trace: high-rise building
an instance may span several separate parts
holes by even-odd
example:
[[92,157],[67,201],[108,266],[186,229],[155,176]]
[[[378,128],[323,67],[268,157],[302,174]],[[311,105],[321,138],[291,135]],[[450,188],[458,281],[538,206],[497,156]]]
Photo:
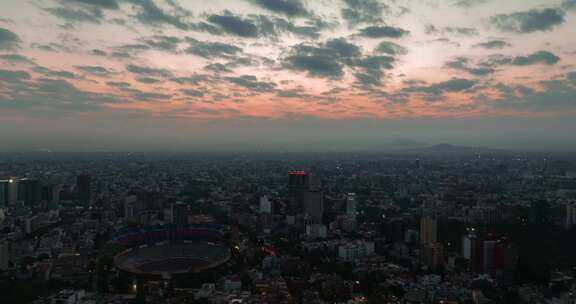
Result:
[[78,199],[82,201],[89,201],[91,196],[91,176],[87,175],[78,175],[76,181],[76,188],[75,188]]
[[18,180],[18,200],[24,202],[24,204],[29,206],[37,204],[41,201],[41,185],[39,181],[35,179],[30,179],[26,178]]
[[49,203],[55,203],[59,202],[60,198],[60,190],[59,186],[51,184],[49,185],[44,185],[42,188],[42,192],[41,197],[42,195],[42,201]]
[[9,244],[8,240],[0,240],[0,270],[4,271],[8,269],[9,267],[10,255]]
[[268,199],[266,196],[261,196],[259,202],[259,212],[262,213],[271,214],[272,212],[272,204]]
[[421,251],[421,257],[422,263],[429,267],[430,269],[434,270],[438,270],[444,263],[444,248],[441,243],[427,243],[422,246]]
[[575,225],[576,225],[576,203],[571,203],[566,205],[566,211],[565,224],[567,228],[569,228]]
[[322,223],[324,212],[323,194],[322,191],[305,191],[304,194],[304,213],[310,216],[315,223]]
[[436,243],[437,241],[437,219],[429,216],[424,216],[421,218],[420,225],[420,236],[421,244],[429,244]]
[[176,203],[171,206],[171,223],[177,226],[184,226],[188,224],[188,209],[186,204],[182,202],[178,202]]
[[290,171],[288,174],[288,186],[289,198],[288,211],[293,214],[298,212],[302,210],[304,198],[304,192],[309,191],[309,176],[306,172],[302,171]]
[[10,178],[9,181],[9,188],[8,201],[8,205],[12,205],[16,203],[18,200],[18,179],[16,178]]
[[346,215],[354,217],[356,217],[356,203],[357,205],[356,198],[356,194],[354,193],[349,193],[347,194],[346,205]]
[[141,210],[140,205],[142,204],[139,204],[137,196],[133,195],[130,195],[124,198],[124,215],[127,220],[137,220],[137,217]]
[[0,180],[0,208],[4,208],[8,206],[9,204],[10,196],[9,198],[10,192],[10,180]]

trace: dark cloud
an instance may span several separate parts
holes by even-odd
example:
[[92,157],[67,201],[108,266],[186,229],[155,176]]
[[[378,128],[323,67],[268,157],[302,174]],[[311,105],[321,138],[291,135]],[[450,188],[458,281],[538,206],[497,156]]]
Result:
[[488,67],[493,67],[501,65],[507,65],[526,66],[530,65],[539,64],[554,65],[560,61],[560,57],[559,57],[552,53],[547,51],[538,51],[528,55],[523,55],[514,57],[502,55],[494,55],[490,56],[488,60],[480,65]]
[[288,16],[293,16],[306,15],[307,13],[306,9],[300,0],[251,0],[256,4],[268,10],[278,13],[284,14]]
[[329,50],[334,51],[338,56],[343,57],[356,57],[361,55],[361,48],[349,42],[343,38],[338,38],[336,39],[331,39],[325,43],[325,47]]
[[3,54],[1,55],[0,56],[0,60],[1,60],[12,63],[17,63],[30,64],[32,65],[36,63],[33,60],[23,56],[16,54]]
[[454,78],[453,79],[433,85],[430,87],[432,91],[445,92],[458,92],[467,90],[473,87],[476,83],[476,81],[466,79],[462,79]]
[[239,17],[234,15],[227,10],[223,15],[212,15],[207,18],[209,22],[217,25],[225,32],[229,34],[244,37],[255,38],[259,36],[259,31],[257,26],[249,20],[243,19]]
[[290,89],[288,90],[278,90],[276,96],[284,98],[292,98],[305,99],[309,99],[313,96],[306,94],[304,89]]
[[230,73],[233,71],[227,67],[229,66],[219,63],[213,63],[205,66],[204,69],[210,71],[217,73]]
[[562,24],[565,22],[564,12],[558,9],[549,8],[547,9],[537,9],[509,14],[502,14],[491,17],[490,21],[495,27],[504,32],[521,33],[530,33],[540,31],[549,31]]
[[160,93],[146,92],[136,92],[131,96],[135,99],[141,101],[151,101],[164,100],[171,99],[173,95],[164,94]]
[[113,74],[113,72],[105,68],[98,66],[76,66],[77,69],[81,71],[95,75],[101,76],[105,76]]
[[370,86],[380,84],[385,70],[393,68],[396,60],[393,56],[364,56],[360,47],[350,42],[343,38],[328,40],[323,44],[309,45],[311,44],[301,44],[292,48],[291,55],[285,58],[284,65],[288,69],[300,71],[306,71],[311,77],[323,77],[337,79],[341,78],[344,74],[346,68],[352,72],[356,77],[360,85],[364,88]]
[[18,48],[19,48],[19,44],[20,40],[19,36],[13,32],[9,30],[4,28],[0,28],[0,50],[14,50]]
[[8,94],[0,103],[0,107],[9,107],[19,110],[33,110],[33,113],[49,113],[55,116],[68,116],[74,113],[90,112],[103,109],[103,104],[108,103],[117,103],[124,102],[113,95],[102,93],[94,93],[76,88],[73,84],[61,79],[44,78],[40,78],[33,81],[29,81],[23,85],[17,83],[11,84],[14,93]]
[[559,57],[554,54],[547,51],[539,51],[532,54],[525,56],[518,56],[514,58],[509,62],[513,65],[522,66],[537,64],[555,65],[560,59]]
[[562,2],[561,7],[566,10],[576,10],[576,0],[566,0]]
[[236,46],[229,44],[217,42],[205,42],[196,40],[191,38],[187,40],[191,43],[190,47],[185,50],[186,53],[193,54],[206,58],[224,57],[228,57],[236,55],[242,52],[242,49]]
[[136,18],[142,23],[146,25],[158,26],[159,25],[170,25],[182,30],[187,30],[191,28],[191,25],[184,20],[191,13],[179,7],[173,7],[177,11],[173,14],[171,14],[166,12],[155,4],[154,0],[124,0],[133,4],[138,11]]
[[485,76],[493,73],[496,71],[491,67],[483,66],[477,67],[471,66],[471,60],[465,57],[458,57],[448,62],[445,65],[445,66],[452,69],[464,71],[476,76]]
[[330,40],[323,45],[316,45],[300,44],[292,48],[291,53],[293,54],[285,59],[285,66],[289,69],[308,72],[309,76],[317,77],[340,78],[343,74],[344,61],[350,58],[361,55],[360,48],[348,42],[342,38]]
[[404,47],[393,42],[387,41],[383,41],[377,46],[375,50],[376,52],[390,55],[394,56],[399,55],[404,55],[408,53],[408,50]]
[[202,82],[207,81],[210,79],[207,75],[196,74],[189,77],[181,77],[171,78],[170,80],[179,84],[189,84],[198,85]]
[[501,49],[512,46],[508,43],[508,42],[500,40],[493,40],[489,41],[477,44],[474,46],[488,49]]
[[125,82],[119,82],[109,81],[111,82],[106,82],[107,85],[111,87],[120,88],[126,88],[132,86],[129,83]]
[[497,99],[491,99],[488,104],[498,109],[507,109],[517,111],[523,111],[539,113],[548,112],[563,112],[576,110],[576,88],[566,80],[550,80],[540,82],[542,89],[536,90],[532,88],[521,85],[508,85],[500,83],[494,86],[501,94]]
[[73,50],[71,47],[58,43],[40,44],[34,43],[30,45],[34,48],[49,52],[72,52]]
[[46,76],[53,77],[58,77],[72,79],[76,78],[76,76],[74,73],[67,71],[63,71],[53,70],[43,67],[39,66],[32,69],[36,72]]
[[379,23],[383,21],[384,11],[389,7],[383,3],[376,0],[343,0],[347,7],[342,9],[341,14],[343,18],[347,21],[350,26],[354,26],[361,23]]
[[455,4],[458,6],[465,8],[469,8],[477,6],[483,4],[487,3],[491,0],[457,0]]
[[74,2],[79,3],[92,5],[107,9],[118,9],[119,7],[118,2],[115,0],[66,0],[67,2],[74,3]]
[[152,76],[169,77],[173,74],[168,70],[164,69],[152,68],[143,66],[139,66],[131,64],[126,67],[126,69],[130,72],[136,74]]
[[452,26],[446,27],[437,27],[433,25],[427,25],[425,29],[425,32],[430,35],[445,35],[449,34],[450,35],[471,36],[475,36],[479,34],[477,30],[477,29],[466,27],[456,27]]
[[104,16],[101,10],[97,7],[87,7],[83,8],[69,7],[57,7],[55,8],[46,8],[45,10],[53,15],[66,21],[72,23],[88,23],[99,24],[103,21]]
[[388,26],[370,26],[360,30],[360,35],[365,37],[374,38],[399,38],[409,34],[409,31],[396,27]]
[[395,63],[395,58],[390,56],[368,56],[370,57],[356,59],[352,60],[350,66],[356,68],[355,75],[359,84],[364,88],[365,88],[380,84],[384,74],[383,70],[392,69]]
[[147,46],[147,49],[154,49],[163,51],[176,52],[178,48],[178,46],[181,41],[178,37],[157,35],[149,38],[144,38],[140,40]]
[[205,94],[202,92],[197,90],[189,89],[183,89],[180,91],[186,95],[186,96],[193,97],[203,97]]
[[4,70],[0,69],[0,81],[5,82],[20,82],[24,80],[28,80],[32,78],[31,77],[29,73],[25,71],[18,71]]
[[104,57],[108,55],[106,52],[98,49],[95,49],[91,51],[91,54],[97,56],[102,56]]
[[239,77],[226,77],[225,79],[232,83],[242,87],[248,88],[252,90],[261,92],[265,92],[273,90],[276,84],[269,82],[264,82],[258,81],[257,77],[252,75],[243,75]]
[[137,78],[136,80],[141,83],[149,84],[153,84],[161,82],[161,80],[155,78],[147,77],[140,77],[142,78]]
[[403,91],[408,92],[416,92],[429,94],[434,95],[441,95],[448,92],[460,92],[468,90],[475,86],[477,82],[473,80],[458,78],[452,78],[452,79],[442,82],[430,85],[426,85],[420,84],[412,85],[403,89]]

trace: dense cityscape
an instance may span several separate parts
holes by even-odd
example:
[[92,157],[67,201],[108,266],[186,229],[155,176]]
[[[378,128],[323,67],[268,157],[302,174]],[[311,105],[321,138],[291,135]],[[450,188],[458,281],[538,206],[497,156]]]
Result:
[[574,274],[576,263],[576,168],[572,156],[462,150],[447,144],[408,153],[339,154],[255,153],[234,154],[56,153],[3,154],[0,166],[0,270],[0,303],[11,303],[357,303],[572,303],[576,300]]
[[0,304],[576,304],[576,0],[0,0]]

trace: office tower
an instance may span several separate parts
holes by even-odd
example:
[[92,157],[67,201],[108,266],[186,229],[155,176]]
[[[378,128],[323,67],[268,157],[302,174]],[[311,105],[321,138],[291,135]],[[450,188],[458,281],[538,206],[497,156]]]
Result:
[[576,203],[571,203],[566,205],[566,211],[565,224],[568,229],[576,224]]
[[188,224],[188,218],[187,205],[182,202],[178,202],[176,203],[171,206],[171,223],[177,226],[184,226]]
[[262,196],[259,201],[259,212],[262,213],[271,214],[272,212],[272,204],[268,199],[266,196]]
[[91,177],[87,175],[78,175],[76,181],[76,186],[75,191],[76,189],[77,198],[82,201],[89,201],[91,196]]
[[304,192],[309,189],[309,176],[303,171],[290,171],[288,175],[289,179],[288,180],[289,202],[288,209],[289,207],[289,213],[296,213],[302,210]]
[[322,182],[320,177],[316,175],[308,175],[308,190],[314,191],[318,191],[322,189]]
[[420,236],[421,244],[429,244],[436,243],[437,241],[437,221],[436,219],[429,216],[424,216],[421,218],[420,225]]
[[272,219],[272,203],[270,202],[266,196],[262,196],[259,201],[259,218],[260,224],[263,229],[265,233],[269,233],[271,231]]
[[444,248],[441,243],[427,243],[422,246],[421,251],[421,259],[422,263],[429,267],[429,268],[433,270],[437,270],[444,265]]
[[49,203],[55,203],[59,202],[60,198],[60,188],[56,185],[46,185],[42,187],[42,192],[41,197],[42,195],[42,201]]
[[350,216],[351,217],[355,217],[356,215],[356,194],[354,193],[348,193],[346,201],[346,215]]
[[133,195],[130,195],[125,197],[124,202],[124,215],[126,219],[131,220],[136,220],[137,215],[141,212],[140,207],[141,204],[139,204],[137,196]]
[[475,236],[471,234],[463,236],[462,247],[462,254],[463,258],[467,260],[471,260],[472,254],[472,245],[475,240]]
[[5,271],[9,268],[10,255],[9,244],[8,240],[0,240],[0,270]]
[[18,179],[16,178],[11,178],[7,181],[9,181],[8,200],[8,205],[12,205],[15,204],[18,200]]
[[305,191],[304,194],[304,213],[310,216],[315,223],[321,223],[323,218],[324,211],[323,200],[323,193],[320,191]]
[[35,179],[30,179],[26,178],[18,181],[18,200],[23,201],[25,205],[30,206],[37,204],[41,201],[41,186],[39,181]]
[[8,206],[10,198],[9,199],[10,192],[9,194],[10,186],[10,180],[0,180],[0,208],[4,208]]
[[289,179],[288,186],[290,191],[304,191],[308,189],[309,187],[309,177],[307,173],[303,171],[290,171],[288,175],[289,175]]

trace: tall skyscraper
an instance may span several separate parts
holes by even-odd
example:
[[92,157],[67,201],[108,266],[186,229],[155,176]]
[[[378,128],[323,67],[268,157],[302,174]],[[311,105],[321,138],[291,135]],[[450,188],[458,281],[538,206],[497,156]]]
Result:
[[302,211],[304,200],[304,192],[309,191],[309,176],[306,172],[302,171],[290,171],[288,174],[288,188],[289,196],[288,213],[294,214]]
[[39,181],[35,179],[30,179],[26,178],[18,180],[18,200],[29,206],[37,204],[41,201],[41,185]]
[[0,180],[0,208],[4,208],[8,206],[9,205],[10,195],[10,180]]
[[9,248],[10,244],[9,244],[8,240],[0,240],[0,270],[4,271],[8,269],[10,260],[10,252]]
[[271,214],[272,212],[272,204],[268,199],[266,196],[262,196],[259,201],[259,211],[260,213]]
[[437,221],[435,218],[428,216],[424,216],[421,218],[420,225],[420,236],[421,244],[432,244],[437,242]]
[[356,194],[354,193],[349,193],[347,194],[346,205],[346,215],[350,217],[355,217],[356,215],[356,206],[357,202],[356,199]]
[[576,225],[576,203],[571,203],[566,205],[566,211],[565,224],[567,228],[569,228],[575,225]]
[[76,181],[76,193],[78,197],[78,199],[82,201],[86,201],[90,200],[91,194],[91,176],[85,175],[78,175]]
[[324,208],[323,195],[322,191],[305,191],[304,194],[304,213],[312,217],[313,221],[316,223],[322,223],[323,216],[324,212]]

